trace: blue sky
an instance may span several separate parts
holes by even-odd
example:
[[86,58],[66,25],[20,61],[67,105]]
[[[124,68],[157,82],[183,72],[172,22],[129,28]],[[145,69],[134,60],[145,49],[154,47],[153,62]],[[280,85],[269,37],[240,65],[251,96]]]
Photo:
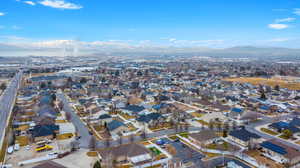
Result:
[[141,45],[199,46],[212,47],[228,47],[242,45],[269,46],[291,47],[295,48],[300,46],[300,0],[1,0],[0,5],[0,42],[5,43],[34,42],[41,41],[66,40],[78,40],[88,42],[100,41],[105,42],[118,42]]

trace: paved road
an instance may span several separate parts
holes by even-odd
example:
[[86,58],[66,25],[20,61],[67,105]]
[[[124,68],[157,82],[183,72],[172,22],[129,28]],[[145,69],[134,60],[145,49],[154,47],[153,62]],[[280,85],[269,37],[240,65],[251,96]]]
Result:
[[[267,117],[263,117],[263,119],[257,122],[253,123],[251,123],[245,127],[247,130],[253,133],[255,133],[260,136],[264,138],[265,139],[275,139],[282,143],[295,148],[299,150],[300,150],[300,145],[297,145],[293,143],[291,143],[287,141],[280,138],[269,135],[270,134],[263,133],[255,129],[255,127],[262,126],[262,125],[271,124],[273,121],[274,123],[274,118]],[[279,117],[278,116],[276,120],[278,121],[290,118],[296,117],[296,115],[288,114],[289,115],[284,115]]]
[[[80,147],[87,148],[90,140],[91,136],[87,127],[86,126],[80,119],[74,111],[73,108],[70,107],[70,103],[63,93],[58,93],[57,96],[63,101],[64,105],[63,111],[70,112],[71,116],[72,114],[72,118],[71,120],[77,129],[80,136],[81,136],[80,143]],[[257,122],[246,125],[246,129],[251,132],[255,133],[266,139],[271,139],[276,137],[272,136],[261,132],[256,130],[255,127],[271,123],[274,121],[274,118],[267,117],[263,117],[263,119]],[[174,134],[177,132],[173,129],[169,129],[146,134],[147,138],[151,138]],[[133,139],[133,140],[129,138],[122,138],[122,143],[125,144],[132,142],[137,142],[143,140],[142,136],[135,135]],[[276,138],[279,141],[283,143],[298,149],[300,150],[300,146],[292,143],[290,143],[282,139],[278,138]],[[107,147],[107,142],[105,141],[97,141],[97,148],[103,148]],[[119,140],[112,140],[108,143],[110,147],[119,145]],[[286,115],[278,117],[277,120],[280,120],[288,118],[295,117],[294,115],[288,114],[290,115]],[[200,131],[201,129],[202,128],[196,127],[190,127],[188,131]]]
[[8,119],[11,114],[14,104],[17,94],[18,89],[20,85],[22,77],[22,71],[20,71],[20,72],[16,74],[14,78],[13,78],[4,92],[0,98],[0,138],[1,142],[0,147],[2,147],[3,140],[5,133],[5,128],[6,128],[8,123]]
[[[64,105],[63,109],[65,112],[69,112],[72,116],[71,121],[75,126],[81,138],[79,141],[80,143],[80,147],[84,148],[88,148],[91,136],[88,129],[84,123],[82,122],[73,109],[70,105],[71,103],[66,97],[63,93],[57,93],[57,97],[61,100],[62,100]],[[177,130],[171,129],[167,129],[169,130],[164,130],[151,133],[149,133],[145,136],[148,138],[158,137],[166,135],[175,134]],[[97,148],[103,148],[107,147],[107,142],[105,141],[97,141]],[[119,140],[112,140],[109,142],[110,146],[109,144],[110,147],[119,145]],[[133,139],[133,142],[137,142],[143,140],[142,136],[135,135]],[[126,144],[131,142],[131,138],[122,138],[122,144]],[[189,131],[198,131],[202,129],[198,127],[191,127],[190,126]]]
[[230,158],[225,156],[224,158],[221,156],[207,161],[204,161],[203,167],[207,168],[221,166],[219,165],[223,165],[223,163],[227,163],[231,161],[232,161],[244,167],[245,168],[249,168],[251,167],[242,162],[237,159]]
[[70,105],[70,103],[68,99],[67,99],[63,93],[57,93],[57,97],[62,101],[64,105],[63,107],[63,111],[67,112],[71,114],[71,121],[74,125],[75,126],[78,133],[81,138],[79,139],[80,147],[87,148],[88,148],[91,136],[88,129],[84,123],[83,123]]
[[[171,135],[176,133],[176,130],[174,129],[167,129],[169,130],[164,130],[151,133],[147,133],[146,137],[147,139],[156,137],[160,137],[166,135]],[[136,135],[135,135],[133,139],[133,141],[129,138],[122,138],[122,144],[125,144],[133,142],[138,142],[143,140],[143,137]],[[97,148],[103,148],[107,147],[107,145],[105,141],[98,141],[97,144]],[[109,142],[110,146],[109,144],[110,147],[115,146],[119,146],[119,140],[114,140]],[[198,127],[191,127],[187,130],[190,131],[199,131],[202,129]]]

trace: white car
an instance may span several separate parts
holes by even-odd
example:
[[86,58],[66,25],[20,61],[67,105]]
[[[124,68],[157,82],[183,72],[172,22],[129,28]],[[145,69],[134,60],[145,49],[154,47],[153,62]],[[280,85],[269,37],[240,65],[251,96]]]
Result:
[[8,146],[7,152],[8,154],[12,154],[14,150],[14,146],[10,146],[9,148]]
[[20,145],[19,144],[15,144],[14,146],[14,150],[17,151],[20,149]]

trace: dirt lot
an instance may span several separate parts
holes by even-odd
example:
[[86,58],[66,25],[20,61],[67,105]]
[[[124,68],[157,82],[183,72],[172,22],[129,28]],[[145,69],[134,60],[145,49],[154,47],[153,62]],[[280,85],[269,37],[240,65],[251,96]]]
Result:
[[294,79],[290,78],[280,78],[276,77],[268,79],[269,78],[264,78],[246,77],[243,77],[239,78],[226,78],[222,80],[232,82],[249,83],[254,85],[258,85],[261,84],[270,86],[274,87],[274,86],[278,85],[282,88],[286,88],[292,90],[300,90],[300,82],[296,82]]
[[[38,145],[31,145],[30,149],[28,150],[27,151],[26,147],[21,147],[19,151],[15,151],[14,153],[9,155],[8,153],[6,156],[6,163],[8,164],[12,164],[14,168],[16,167],[20,167],[18,165],[19,162],[35,158],[44,156],[48,154],[48,153],[57,152],[59,151],[59,147],[58,147],[57,143],[53,142],[50,144],[49,145],[53,146],[53,150],[41,152],[36,152],[35,150],[37,146]],[[32,166],[31,164],[30,168]]]

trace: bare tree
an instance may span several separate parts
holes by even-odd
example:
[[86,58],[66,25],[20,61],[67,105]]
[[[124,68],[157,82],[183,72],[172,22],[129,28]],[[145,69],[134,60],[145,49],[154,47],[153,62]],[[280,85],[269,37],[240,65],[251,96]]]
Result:
[[134,141],[134,134],[130,134],[130,135],[129,139],[132,144]]
[[67,121],[70,121],[72,118],[71,114],[69,113],[71,112],[65,112],[65,116]]
[[95,150],[96,148],[96,140],[94,136],[91,136],[89,143],[89,147],[91,151]]
[[0,90],[4,91],[7,87],[6,83],[2,83],[0,86]]
[[119,131],[118,136],[119,136],[118,141],[121,146],[123,142],[123,138],[121,133]]
[[58,108],[61,110],[63,110],[64,104],[61,100],[58,104]]
[[108,147],[106,148],[110,147],[111,143],[110,145],[110,140],[111,139],[107,138],[105,140],[105,147]]
[[215,125],[214,121],[210,120],[209,123],[209,128],[210,130],[214,130],[214,125]]
[[70,144],[71,148],[71,152],[76,151],[78,148],[79,150],[79,142],[77,141],[72,141]]

